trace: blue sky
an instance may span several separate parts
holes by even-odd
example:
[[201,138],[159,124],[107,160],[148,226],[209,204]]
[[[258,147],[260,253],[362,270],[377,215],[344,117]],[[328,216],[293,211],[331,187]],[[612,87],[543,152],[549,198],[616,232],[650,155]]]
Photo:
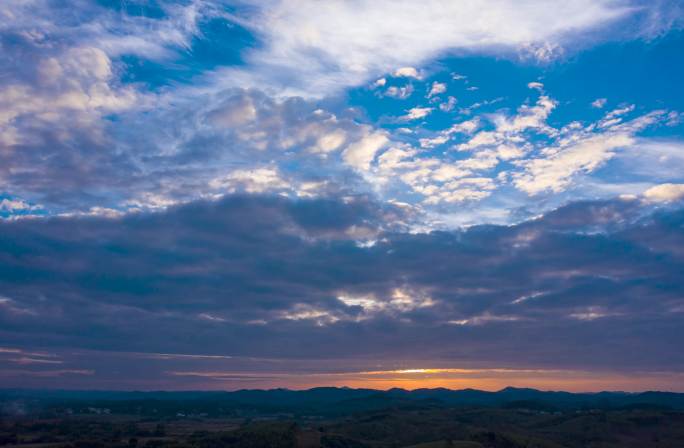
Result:
[[[609,385],[617,372],[627,372],[625,388],[639,388],[633,372],[666,371],[675,383],[684,363],[661,338],[681,338],[681,208],[684,197],[684,38],[682,5],[676,1],[481,1],[477,2],[295,1],[9,0],[0,5],[0,222],[0,312],[9,329],[0,332],[0,357],[8,384],[35,368],[37,384],[48,384],[40,368],[54,368],[57,383],[75,372],[97,372],[87,361],[61,358],[68,349],[101,352],[166,353],[274,358],[272,347],[300,343],[315,334],[334,345],[335,362],[369,371],[368,357],[379,357],[392,366],[499,368],[580,371]],[[166,375],[167,387],[214,387],[189,381],[208,376],[160,373],[151,368],[134,383],[143,388],[156,375]],[[606,351],[585,357],[581,330],[612,347],[615,365],[602,365]],[[521,356],[514,360],[495,348],[498,335],[519,331]],[[209,322],[216,332],[197,336],[198,345],[171,342],[174,325],[186,336]],[[385,331],[392,336],[368,352],[354,353],[359,334],[376,335]],[[312,346],[309,350],[282,349],[284,358],[317,362],[324,349]],[[571,362],[541,355],[559,347],[565,334],[573,341]],[[455,334],[474,349],[430,350]],[[628,345],[658,346],[651,358],[633,359]],[[124,322],[155,328],[165,337],[141,333]],[[556,331],[559,339],[541,347],[535,338]],[[212,342],[233,338],[254,352]],[[53,353],[55,363],[17,353]],[[97,388],[112,380],[88,374]],[[198,291],[193,301],[173,291]],[[128,350],[113,341],[118,338],[138,347]],[[610,339],[607,328],[622,336],[622,343]],[[318,274],[309,257],[323,260]],[[445,378],[446,384],[462,384],[463,378]],[[256,386],[262,368],[252,366]],[[472,271],[461,263],[482,267],[484,272]]]
[[[682,180],[676,176],[617,169],[636,157],[653,166],[681,145],[682,78],[680,8],[676,3],[592,3],[564,6],[567,16],[559,15],[556,7],[531,3],[520,9],[506,4],[484,8],[457,7],[442,14],[408,5],[331,3],[311,13],[292,3],[141,2],[78,2],[74,14],[65,14],[56,2],[8,4],[4,9],[5,85],[4,145],[28,154],[6,160],[3,216],[115,213],[151,209],[240,190],[279,193],[297,196],[315,194],[300,188],[349,191],[416,207],[434,227],[447,228],[491,222],[512,223],[573,200],[642,195],[649,188]],[[573,150],[584,160],[561,160],[543,153]],[[557,170],[544,180],[541,171]],[[363,13],[368,23],[355,23]]]

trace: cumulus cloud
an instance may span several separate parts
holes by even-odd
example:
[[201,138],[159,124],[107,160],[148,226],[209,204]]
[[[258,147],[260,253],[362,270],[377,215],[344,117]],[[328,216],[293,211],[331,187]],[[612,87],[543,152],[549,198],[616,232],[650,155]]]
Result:
[[[257,90],[234,89],[216,94],[205,94],[202,101],[180,98],[174,107],[159,107],[152,111],[137,109],[120,113],[116,124],[99,125],[102,132],[92,135],[99,126],[94,122],[67,139],[60,126],[50,122],[48,131],[39,135],[46,141],[25,143],[20,150],[1,153],[0,176],[11,191],[22,192],[21,196],[41,204],[52,213],[86,212],[93,207],[103,210],[121,210],[159,207],[233,191],[263,191],[301,193],[301,185],[334,180],[334,171],[321,169],[333,162],[339,171],[364,168],[387,137],[381,132],[355,122],[353,116],[337,116],[299,98],[276,100]],[[279,171],[279,182],[268,176],[250,177],[250,172],[264,175],[263,166]],[[291,166],[285,171],[279,165],[288,160]],[[52,164],[41,163],[51,157]]]
[[382,87],[386,85],[387,81],[387,79],[383,77],[378,79],[373,83],[371,87],[374,88]]
[[[386,180],[396,175],[416,192],[426,197],[425,204],[435,204],[445,202],[476,201],[489,197],[496,190],[509,182],[518,189],[532,195],[547,192],[560,193],[571,187],[577,176],[591,174],[616,156],[619,151],[635,146],[637,134],[646,128],[667,122],[668,111],[655,111],[624,121],[636,108],[630,104],[610,111],[594,123],[571,122],[559,129],[548,124],[549,117],[558,105],[557,101],[541,91],[539,97],[533,105],[524,104],[513,114],[503,111],[456,123],[449,128],[418,139],[419,148],[428,149],[443,146],[454,140],[460,141],[451,148],[469,154],[466,158],[447,155],[442,157],[413,151],[397,152],[391,159],[379,158],[378,168]],[[483,180],[464,191],[462,180],[449,182],[444,173],[459,177],[471,176]],[[495,172],[502,162],[508,162],[512,168]],[[531,89],[540,90],[540,83],[530,83]],[[397,157],[401,153],[401,162]]]
[[409,109],[407,114],[400,118],[407,121],[422,119],[426,117],[435,109],[428,107],[416,107]]
[[377,152],[388,143],[388,138],[384,133],[376,132],[365,136],[358,141],[350,145],[344,150],[343,157],[346,163],[355,168],[362,170],[367,170],[374,158]]
[[646,200],[652,202],[670,202],[679,200],[684,198],[684,184],[679,184],[667,183],[651,187],[644,192],[643,195]]
[[509,132],[518,133],[531,128],[539,130],[543,132],[551,132],[545,123],[549,115],[557,107],[557,103],[546,95],[541,95],[534,106],[528,106],[524,105],[520,107],[517,114],[510,120],[504,116],[495,118],[497,131],[505,133]]
[[[608,163],[624,150],[635,151],[638,133],[647,128],[667,122],[668,112],[661,110],[627,118],[635,109],[633,105],[625,106],[609,111],[597,121],[592,123],[571,122],[559,129],[549,125],[549,117],[559,103],[545,93],[541,92],[533,105],[523,104],[513,113],[503,110],[455,123],[448,128],[436,132],[422,131],[416,142],[420,150],[396,145],[379,157],[374,168],[377,175],[374,180],[385,189],[391,189],[400,180],[415,193],[423,197],[422,204],[429,205],[482,201],[510,185],[530,195],[537,195],[544,192],[561,193],[571,187],[579,176],[591,174]],[[441,154],[427,151],[435,148],[448,148],[450,143],[452,150]],[[426,113],[425,108],[418,108],[417,112],[408,114],[413,117]],[[531,88],[538,91],[541,87],[533,82]]]
[[[35,144],[36,136],[35,130],[42,128],[54,129],[58,127],[62,128],[60,138],[67,141],[73,133],[82,132],[90,132],[95,139],[101,138],[102,126],[100,120],[103,114],[121,111],[131,107],[137,102],[137,93],[130,87],[112,86],[114,80],[111,61],[105,52],[95,47],[80,47],[69,49],[58,55],[42,58],[35,68],[33,84],[20,79],[3,83],[0,89],[0,130],[5,136],[1,144],[6,150],[13,147]],[[68,126],[63,118],[69,115]]]
[[386,96],[398,99],[405,99],[411,96],[414,91],[413,85],[409,84],[405,86],[392,86],[388,87],[386,91],[384,92],[384,96]]
[[164,2],[158,5],[158,14],[152,18],[142,14],[130,14],[97,3],[79,0],[72,2],[69,14],[54,3],[42,0],[17,1],[11,0],[4,3],[0,15],[0,43],[2,50],[0,61],[6,68],[0,88],[0,146],[5,147],[36,145],[48,133],[53,133],[63,141],[71,140],[72,145],[84,138],[78,135],[87,133],[90,140],[101,141],[104,125],[102,118],[106,115],[123,111],[150,101],[137,87],[120,83],[121,65],[115,66],[115,60],[126,55],[159,61],[168,59],[190,46],[192,40],[199,32],[198,21],[222,15],[215,6],[205,2],[193,1],[181,4]]
[[405,77],[419,79],[421,77],[419,72],[416,68],[412,67],[403,67],[394,71],[393,75],[396,77]]
[[[128,14],[98,3],[83,1],[72,2],[69,12],[51,2],[32,0],[4,2],[0,11],[0,62],[5,68],[0,90],[0,179],[10,193],[32,202],[44,202],[48,212],[73,212],[75,208],[111,206],[113,201],[122,200],[118,188],[133,188],[142,170],[132,154],[126,152],[112,136],[111,130],[127,113],[142,113],[160,105],[157,96],[121,79],[125,67],[119,59],[125,56],[162,61],[188,47],[198,31],[197,21],[217,13],[215,9],[199,2],[188,2],[183,4],[163,3],[155,17]],[[126,181],[120,182],[122,173],[128,173]],[[106,192],[108,183],[113,189]]]
[[445,83],[441,83],[434,81],[436,82],[433,82],[428,93],[427,98],[431,98],[431,97],[439,95],[446,92],[447,91],[447,87]]

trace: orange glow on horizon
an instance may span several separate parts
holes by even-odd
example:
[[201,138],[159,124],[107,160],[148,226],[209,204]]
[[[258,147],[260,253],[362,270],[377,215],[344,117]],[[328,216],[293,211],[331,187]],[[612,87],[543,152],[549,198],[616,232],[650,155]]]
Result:
[[398,388],[410,390],[428,388],[465,389],[469,388],[490,391],[496,391],[508,387],[533,388],[543,390],[559,390],[573,392],[619,391],[634,392],[649,390],[676,391],[684,391],[684,372],[648,372],[626,373],[561,370],[495,368],[491,369],[435,368],[407,368],[407,369],[328,373],[218,372],[167,372],[173,376],[193,377],[199,379],[204,389],[237,389],[254,388],[267,389],[272,388],[307,389],[315,387],[337,387],[366,388],[383,390]]

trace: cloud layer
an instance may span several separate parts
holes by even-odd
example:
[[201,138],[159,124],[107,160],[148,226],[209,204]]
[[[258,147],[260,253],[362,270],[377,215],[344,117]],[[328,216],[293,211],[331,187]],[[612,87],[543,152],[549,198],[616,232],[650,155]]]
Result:
[[[542,382],[569,376],[605,381],[620,372],[629,377],[667,375],[672,385],[684,369],[679,342],[684,337],[682,292],[684,167],[682,128],[684,101],[677,88],[683,70],[674,57],[684,42],[679,2],[603,1],[566,2],[489,0],[457,2],[355,1],[71,1],[69,10],[51,0],[7,0],[0,5],[0,359],[0,382],[11,385],[29,377],[32,385],[59,384],[122,387],[112,372],[119,368],[131,387],[154,388],[183,384],[219,386],[271,376],[317,375],[315,384],[369,381],[428,366],[456,381],[467,375],[495,382],[535,371]],[[630,78],[637,72],[657,77],[663,88]],[[610,56],[616,47],[629,49],[628,58]]]
[[[255,359],[349,360],[362,365],[368,357],[388,363],[409,360],[435,365],[615,371],[682,371],[684,360],[679,354],[684,306],[681,281],[684,214],[679,210],[649,213],[647,206],[635,200],[577,203],[533,221],[513,227],[481,226],[464,231],[423,234],[396,233],[384,223],[407,219],[399,208],[381,208],[364,198],[343,201],[235,196],[216,202],[202,202],[153,213],[115,219],[78,217],[2,223],[0,270],[2,341],[9,347],[49,352],[66,348],[118,352],[167,353],[197,353]],[[51,370],[54,366],[36,361],[31,367]],[[86,364],[65,366],[76,370],[87,369]]]

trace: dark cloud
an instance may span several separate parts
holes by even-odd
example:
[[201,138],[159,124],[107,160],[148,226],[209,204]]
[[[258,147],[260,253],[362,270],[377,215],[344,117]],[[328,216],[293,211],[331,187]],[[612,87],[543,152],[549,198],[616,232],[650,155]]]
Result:
[[[207,354],[260,358],[380,360],[421,359],[432,361],[532,367],[677,371],[684,367],[678,344],[683,338],[684,296],[681,244],[684,214],[675,208],[643,216],[631,205],[615,202],[572,204],[535,221],[515,226],[478,226],[463,231],[410,234],[386,228],[386,222],[396,221],[402,213],[364,198],[297,200],[259,196],[231,196],[215,202],[199,202],[157,213],[138,213],[121,218],[71,217],[1,223],[0,241],[0,307],[3,344],[11,347],[136,352]],[[629,212],[637,217],[609,230]],[[356,238],[358,228],[366,228],[363,239]]]

